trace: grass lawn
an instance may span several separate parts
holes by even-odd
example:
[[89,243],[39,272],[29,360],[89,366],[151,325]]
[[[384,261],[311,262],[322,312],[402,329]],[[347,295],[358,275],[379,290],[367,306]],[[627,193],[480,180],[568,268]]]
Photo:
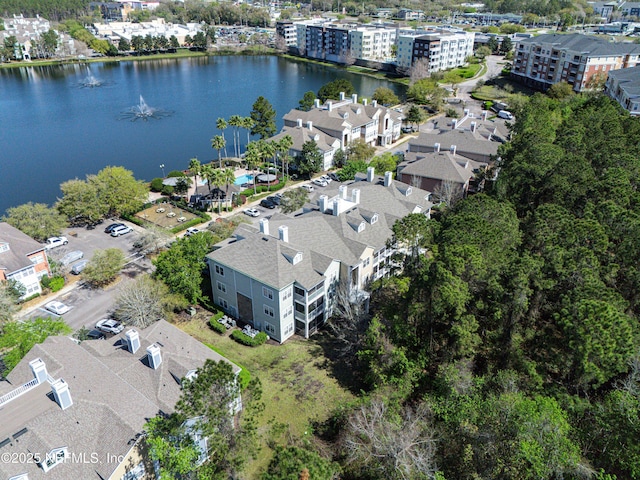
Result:
[[465,67],[456,68],[451,71],[456,74],[465,79],[469,79],[474,77],[481,69],[483,65],[479,64],[471,64]]
[[282,345],[268,344],[255,348],[243,346],[229,338],[229,330],[224,336],[215,332],[206,324],[209,316],[199,312],[192,321],[176,324],[179,328],[211,347],[231,361],[248,370],[253,378],[259,378],[262,384],[265,409],[260,424],[263,447],[257,459],[251,462],[242,474],[242,478],[249,479],[258,478],[259,473],[265,469],[272,455],[271,451],[265,443],[270,429],[269,424],[273,421],[288,425],[290,434],[294,437],[303,437],[313,422],[325,420],[338,405],[356,398],[348,389],[340,385],[337,379],[333,376],[335,364],[325,356],[323,345],[318,334],[309,341],[297,338],[291,339]]

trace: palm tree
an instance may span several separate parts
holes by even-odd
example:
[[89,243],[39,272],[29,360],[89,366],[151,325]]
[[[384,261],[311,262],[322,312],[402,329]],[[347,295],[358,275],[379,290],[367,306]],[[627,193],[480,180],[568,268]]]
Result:
[[[214,186],[221,192],[221,187],[226,183],[226,177],[222,169],[214,169],[212,173],[212,177],[211,181]],[[218,200],[218,213],[220,216],[221,208],[221,199],[219,195]]]
[[284,135],[280,141],[276,143],[276,150],[280,157],[282,164],[282,176],[283,180],[286,179],[285,168],[287,161],[288,157],[288,153],[290,149],[293,145],[293,141],[291,135]]
[[254,194],[257,194],[256,187],[256,180],[255,169],[261,162],[261,158],[262,158],[258,142],[248,142],[247,149],[245,155],[245,162],[247,163],[247,167],[253,171]]
[[239,143],[239,129],[242,125],[242,117],[239,115],[232,115],[227,123],[233,127],[234,127],[234,157],[240,157],[240,152],[238,143]]
[[241,127],[247,130],[247,145],[249,144],[250,140],[250,132],[253,127],[255,123],[255,121],[250,117],[242,117],[241,120]]
[[227,202],[228,202],[230,198],[229,191],[229,186],[235,182],[235,174],[233,170],[229,168],[225,168],[222,172],[223,172],[226,188]]
[[227,157],[226,144],[226,139],[224,134],[224,130],[226,129],[228,125],[225,119],[223,118],[218,118],[216,122],[216,128],[221,131],[223,137],[225,141],[225,148],[224,146],[225,153],[225,157]]
[[[275,143],[260,139],[259,142],[260,148],[260,152],[262,157],[262,161],[265,161],[269,159],[274,159],[276,152],[276,145]],[[270,191],[270,180],[268,183],[268,191]],[[267,174],[269,176],[270,171],[269,167]]]
[[212,165],[213,164],[206,164],[201,166],[200,171],[201,176],[206,180],[209,192],[209,195],[211,192],[211,185],[214,173],[214,169]]
[[221,154],[221,150],[225,148],[226,144],[224,137],[220,135],[215,135],[211,140],[211,144],[212,148],[217,150],[218,152],[219,168],[222,169]]
[[191,158],[189,164],[189,169],[192,174],[193,174],[194,178],[194,185],[197,193],[197,177],[201,172],[201,168],[202,166],[200,162],[197,158]]

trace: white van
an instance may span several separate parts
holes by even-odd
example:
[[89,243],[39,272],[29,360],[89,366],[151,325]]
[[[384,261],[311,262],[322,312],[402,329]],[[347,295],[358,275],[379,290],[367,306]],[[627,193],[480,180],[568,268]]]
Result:
[[513,115],[508,111],[504,110],[500,110],[497,115],[498,117],[504,119],[511,120],[513,119]]

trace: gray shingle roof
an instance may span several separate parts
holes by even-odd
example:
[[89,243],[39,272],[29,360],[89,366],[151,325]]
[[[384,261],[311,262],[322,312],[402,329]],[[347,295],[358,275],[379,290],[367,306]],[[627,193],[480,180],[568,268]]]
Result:
[[421,150],[412,146],[434,149],[435,144],[439,142],[441,151],[448,150],[454,145],[456,146],[456,153],[463,156],[465,153],[470,154],[478,154],[488,156],[497,154],[500,143],[490,141],[483,137],[477,132],[457,130],[447,130],[440,133],[421,133],[418,138],[410,141],[409,146],[409,152]]
[[417,153],[409,152],[405,157],[406,160],[400,164],[399,169],[403,175],[411,175],[445,181],[451,181],[460,184],[464,184],[474,175],[473,170],[481,165],[486,165],[479,162],[475,162],[447,152]]
[[609,76],[618,81],[619,84],[630,97],[632,97],[640,95],[640,66],[609,71]]
[[268,141],[280,141],[284,136],[289,135],[293,142],[291,149],[298,151],[302,151],[303,145],[307,142],[312,140],[315,141],[319,149],[324,152],[333,150],[339,146],[339,143],[337,139],[328,135],[317,128],[312,128],[310,131],[306,126],[300,127],[292,127],[284,126],[280,133],[268,139]]
[[575,33],[571,34],[546,34],[526,39],[518,40],[518,43],[525,44],[547,44],[559,49],[566,49],[575,51],[594,56],[606,56],[619,55],[633,53],[640,53],[640,45],[626,42],[610,42],[602,38]]
[[16,228],[5,222],[0,222],[0,244],[5,243],[9,244],[9,250],[0,253],[0,269],[6,270],[7,274],[20,270],[33,264],[27,256],[43,249],[44,247],[33,239]]
[[[222,361],[223,357],[170,324],[162,320],[139,332],[141,347],[134,355],[124,350],[118,336],[104,341],[96,340],[83,342],[79,345],[66,337],[50,337],[43,343],[35,346],[7,377],[15,387],[34,378],[27,362],[39,357],[45,362],[49,375],[55,379],[62,378],[68,384],[73,404],[64,411],[46,395],[52,390],[48,382],[5,405],[0,411],[0,438],[3,439],[26,427],[28,432],[19,437],[19,441],[1,448],[0,453],[48,452],[55,448],[67,446],[70,454],[86,456],[96,454],[100,463],[75,461],[59,464],[46,473],[34,464],[0,463],[0,479],[27,472],[30,479],[53,479],[58,480],[108,478],[119,464],[114,457],[126,454],[147,420],[161,411],[171,412],[180,394],[179,380],[190,370],[202,366],[206,358]],[[146,355],[146,347],[154,343],[161,344],[162,363],[156,371],[147,366],[142,360]],[[240,368],[232,364],[235,372],[239,372]]]

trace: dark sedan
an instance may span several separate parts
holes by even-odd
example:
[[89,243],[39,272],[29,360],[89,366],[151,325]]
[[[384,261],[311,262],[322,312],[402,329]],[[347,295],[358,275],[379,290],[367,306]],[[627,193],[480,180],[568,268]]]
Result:
[[269,200],[270,199],[265,198],[260,202],[260,206],[264,207],[265,208],[272,209],[276,208],[276,204]]

